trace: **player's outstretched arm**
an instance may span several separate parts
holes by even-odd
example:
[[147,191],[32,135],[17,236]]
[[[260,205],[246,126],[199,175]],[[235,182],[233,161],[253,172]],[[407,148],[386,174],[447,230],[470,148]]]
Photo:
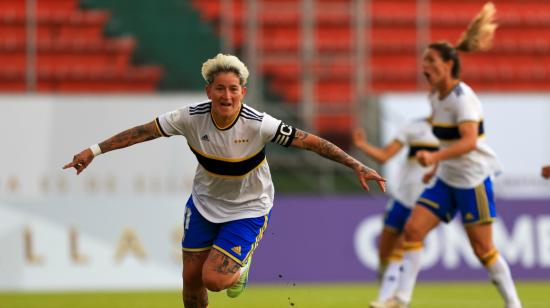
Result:
[[398,140],[394,140],[382,148],[377,147],[373,145],[368,142],[364,131],[359,128],[355,128],[352,133],[352,139],[354,146],[360,150],[366,155],[372,158],[378,162],[378,163],[383,164],[388,160],[395,156],[399,152],[403,146]]
[[293,140],[291,146],[312,151],[324,157],[342,164],[354,170],[357,174],[363,188],[368,191],[369,189],[367,181],[372,180],[376,181],[382,191],[385,191],[385,179],[372,169],[366,166],[346,153],[340,148],[328,141],[315,135],[297,129]]
[[[151,122],[128,129],[107,139],[99,144],[99,153],[105,153],[110,151],[127,147],[139,143],[155,139],[161,136],[161,135],[156,126],[155,120]],[[79,174],[91,163],[95,156],[90,147],[73,156],[73,161],[63,166],[63,169],[74,168],[77,172]]]

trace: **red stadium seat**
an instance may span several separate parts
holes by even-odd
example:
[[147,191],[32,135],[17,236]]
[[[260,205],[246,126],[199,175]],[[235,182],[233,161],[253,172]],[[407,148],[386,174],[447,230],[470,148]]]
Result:
[[[162,75],[162,69],[158,67],[133,67],[130,62],[131,55],[136,45],[134,38],[105,39],[102,31],[109,18],[109,13],[105,11],[79,11],[78,0],[37,0],[36,56],[37,86],[39,91],[50,92],[150,92],[155,90]],[[25,91],[26,50],[27,46],[25,0],[0,0],[0,91]]]

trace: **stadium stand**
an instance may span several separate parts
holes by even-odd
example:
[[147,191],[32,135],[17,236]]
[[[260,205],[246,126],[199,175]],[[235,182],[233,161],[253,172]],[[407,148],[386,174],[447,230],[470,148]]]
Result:
[[[132,66],[130,59],[137,42],[132,37],[114,38],[106,38],[103,34],[104,27],[110,16],[109,12],[100,10],[88,11],[80,10],[78,0],[36,0],[36,71],[38,91],[54,92],[152,92],[157,88],[157,84],[162,75],[162,69],[158,66]],[[0,81],[0,91],[14,92],[25,91],[26,58],[27,46],[26,25],[27,19],[25,1],[0,0]]]
[[[499,26],[493,50],[482,55],[463,55],[464,69],[463,77],[477,90],[550,90],[550,44],[546,39],[550,33],[550,3],[542,0],[510,1],[504,0],[497,3]],[[372,84],[369,88],[376,92],[406,90],[413,91],[424,85],[417,83],[418,69],[416,46],[417,38],[416,22],[417,14],[416,1],[398,0],[373,0],[371,10],[373,28],[370,34],[372,48],[370,61],[367,65],[372,71]],[[265,60],[262,65],[264,73],[270,76],[272,89],[281,92],[288,102],[300,101],[300,57],[301,41],[300,18],[300,0],[261,0],[259,22],[261,26],[261,49]],[[352,18],[349,0],[318,0],[316,4],[316,47],[320,57],[315,69],[321,78],[317,84],[319,103],[354,100],[350,90],[354,42],[350,22]],[[471,19],[486,1],[482,0],[451,1],[447,0],[430,0],[429,17],[430,41],[444,39],[455,41]],[[191,0],[204,19],[219,25],[221,8],[218,0],[203,1]],[[245,39],[242,30],[245,10],[244,0],[234,0],[235,27],[233,44],[241,47]],[[331,93],[327,97],[326,84],[332,84]]]
[[[541,0],[512,1],[504,0],[496,3],[500,26],[497,31],[494,48],[485,54],[463,55],[463,78],[478,91],[550,91],[550,44],[546,39],[550,33],[550,2]],[[370,10],[372,29],[366,34],[370,40],[370,56],[365,67],[371,72],[370,84],[365,85],[371,94],[387,91],[413,91],[422,89],[426,86],[419,74],[419,63],[417,21],[417,1],[401,0],[372,0]],[[316,0],[315,5],[315,44],[317,57],[314,64],[315,80],[314,92],[318,104],[349,104],[356,100],[353,89],[354,63],[354,41],[352,0]],[[260,26],[258,42],[262,56],[261,69],[269,81],[268,88],[280,94],[285,102],[298,103],[302,96],[301,71],[301,5],[299,0],[260,0],[258,22]],[[431,0],[429,4],[429,41],[445,39],[454,42],[486,1],[478,0],[453,1],[449,0]],[[333,131],[337,128],[346,133],[353,125],[353,108],[348,108],[350,114],[321,115],[315,120],[317,131]],[[233,0],[234,28],[232,42],[237,49],[245,43],[244,30],[246,14],[246,0]],[[210,22],[219,28],[221,23],[221,2],[217,0],[191,0],[194,7],[199,10],[204,20]]]

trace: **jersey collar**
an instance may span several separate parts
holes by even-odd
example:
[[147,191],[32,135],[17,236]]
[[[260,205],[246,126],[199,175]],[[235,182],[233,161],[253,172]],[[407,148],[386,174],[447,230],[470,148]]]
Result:
[[210,113],[211,118],[212,122],[217,129],[220,130],[228,130],[233,127],[236,123],[241,113],[243,107],[243,103],[241,102],[240,108],[239,111],[229,125],[223,127],[217,124],[212,114],[212,110]]

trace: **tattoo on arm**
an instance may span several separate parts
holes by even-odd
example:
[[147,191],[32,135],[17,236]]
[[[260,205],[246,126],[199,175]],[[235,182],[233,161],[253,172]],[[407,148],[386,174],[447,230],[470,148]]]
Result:
[[362,165],[355,159],[346,153],[338,147],[332,143],[324,139],[319,137],[319,146],[316,152],[320,155],[327,158],[340,163],[354,169],[355,169]]
[[351,168],[356,169],[362,165],[355,159],[346,153],[337,146],[330,142],[320,137],[310,134],[301,130],[297,129],[295,137],[293,141],[293,146],[315,152],[324,157],[342,164]]
[[100,143],[99,145],[103,153],[114,150],[127,147],[135,144],[150,140],[155,139],[161,136],[156,127],[156,125],[153,121],[146,124],[134,127],[126,130]]

